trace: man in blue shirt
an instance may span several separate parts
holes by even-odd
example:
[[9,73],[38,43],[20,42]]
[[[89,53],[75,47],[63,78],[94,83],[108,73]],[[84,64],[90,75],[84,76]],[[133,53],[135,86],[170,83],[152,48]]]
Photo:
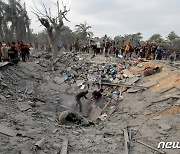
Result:
[[161,60],[162,59],[162,55],[163,51],[161,47],[158,47],[157,51],[157,55],[156,60]]

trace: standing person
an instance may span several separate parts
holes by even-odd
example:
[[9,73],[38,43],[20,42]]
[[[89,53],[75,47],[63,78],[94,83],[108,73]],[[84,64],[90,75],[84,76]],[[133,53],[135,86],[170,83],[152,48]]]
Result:
[[130,55],[130,59],[134,51],[134,49],[131,45],[130,47],[130,52],[129,50]]
[[[47,44],[45,44],[45,49],[48,54],[49,51],[49,45]],[[35,49],[36,49],[36,48],[35,47]]]
[[21,52],[22,61],[25,62],[26,60],[25,56],[26,58],[26,49],[24,43],[22,42],[20,46]]
[[2,50],[2,60],[3,62],[8,61],[9,61],[8,52],[9,48],[7,44],[4,44]]
[[163,51],[161,47],[159,46],[157,49],[157,55],[156,60],[161,60],[162,58]]
[[152,50],[152,45],[149,43],[147,47],[147,55],[146,59],[150,59],[151,54]]
[[154,44],[152,47],[151,54],[152,60],[155,60],[155,55],[157,50],[157,46]]
[[115,54],[117,58],[119,53],[120,47],[120,46],[119,42],[117,42],[115,50]]
[[99,41],[96,43],[97,50],[96,48],[97,52],[97,53],[101,53],[100,52],[101,45]]
[[108,57],[109,55],[109,51],[110,43],[108,42],[106,42],[105,47],[105,57]]
[[29,45],[25,45],[25,56],[26,62],[28,60],[29,62],[30,52],[30,46]]
[[123,46],[122,45],[121,52],[122,57],[123,56],[125,51],[125,47]]
[[84,97],[86,99],[88,99],[86,96],[88,93],[87,89],[86,91],[78,93],[76,96],[76,102],[77,100],[76,109],[79,104],[79,107],[81,113],[82,111],[82,105],[81,98]]
[[8,52],[8,57],[9,55],[10,59],[11,62],[16,64],[20,61],[18,51],[16,48],[16,43],[14,42],[12,42],[12,46],[10,48]]
[[102,42],[100,42],[100,53],[103,53],[104,45],[104,43]]
[[134,50],[135,50],[136,57],[137,56],[138,56],[140,51],[139,47],[136,46]]
[[140,56],[141,58],[145,58],[145,48],[147,47],[143,46],[140,51]]
[[125,50],[125,59],[127,55],[127,57],[128,57],[130,53],[131,47],[130,42],[126,45]]
[[72,49],[73,45],[71,43],[69,46],[69,50],[72,51]]
[[97,55],[97,47],[94,41],[93,44],[91,46],[94,52],[94,55]]
[[79,52],[79,39],[77,37],[74,44],[75,50],[77,52]]
[[37,42],[35,44],[35,49],[38,49],[38,45],[39,46]]

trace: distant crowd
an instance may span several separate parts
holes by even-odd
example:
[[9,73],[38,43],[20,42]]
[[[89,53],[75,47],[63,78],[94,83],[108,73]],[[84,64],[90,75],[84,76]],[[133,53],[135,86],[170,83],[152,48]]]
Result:
[[19,42],[5,43],[0,42],[0,62],[9,62],[18,63],[20,60],[24,62],[29,60],[30,50],[30,48],[33,46],[30,44],[24,44],[23,42]]
[[129,58],[133,57],[140,58],[145,58],[149,60],[163,60],[161,59],[167,60],[174,61],[177,59],[179,59],[179,55],[175,52],[168,50],[162,46],[160,46],[156,44],[148,42],[143,46],[141,46],[139,42],[137,46],[135,46],[131,45],[130,41],[127,45],[123,46],[122,46],[118,43],[107,41],[99,41],[95,42],[93,41],[88,45],[84,46],[81,44],[80,43],[79,39],[76,39],[74,43],[74,44],[69,45],[69,50],[71,51],[88,53],[93,51],[94,55],[99,54],[97,53],[104,54],[106,58],[107,57],[110,55],[115,55],[116,57],[121,56],[122,56],[125,58]]

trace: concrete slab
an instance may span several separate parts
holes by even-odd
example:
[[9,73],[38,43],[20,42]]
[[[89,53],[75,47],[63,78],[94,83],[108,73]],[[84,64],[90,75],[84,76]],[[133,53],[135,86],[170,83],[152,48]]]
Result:
[[1,124],[0,125],[0,133],[8,136],[13,137],[15,134],[15,132],[11,129],[8,127]]

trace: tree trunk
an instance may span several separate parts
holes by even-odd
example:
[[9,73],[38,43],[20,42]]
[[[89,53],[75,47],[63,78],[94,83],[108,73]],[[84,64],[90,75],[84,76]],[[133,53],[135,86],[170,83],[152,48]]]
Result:
[[52,58],[54,59],[58,57],[58,45],[55,43],[53,43],[52,46]]
[[55,37],[56,34],[53,34],[53,29],[51,28],[49,29],[47,29],[48,35],[49,44],[51,45],[52,49],[52,57],[53,59],[57,58],[58,54],[58,46],[57,39]]

